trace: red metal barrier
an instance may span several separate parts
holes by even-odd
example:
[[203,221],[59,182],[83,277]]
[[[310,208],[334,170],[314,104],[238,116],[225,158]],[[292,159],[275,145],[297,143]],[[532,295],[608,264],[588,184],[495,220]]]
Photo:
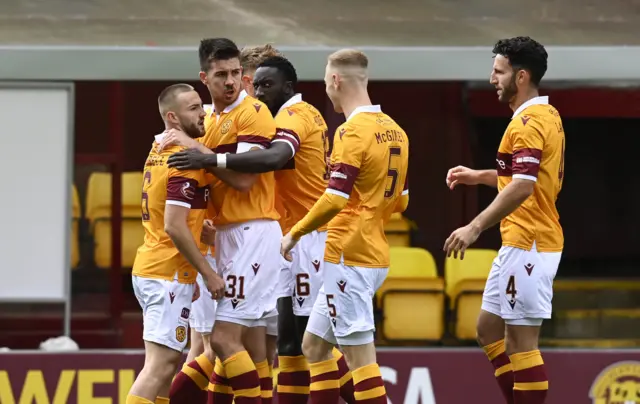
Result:
[[[28,403],[79,403],[124,404],[126,395],[143,362],[143,354],[139,351],[103,351],[63,354],[50,354],[37,352],[0,354],[0,404]],[[391,404],[500,404],[502,399],[493,377],[493,370],[479,349],[380,349],[378,357]],[[550,380],[550,392],[546,404],[626,404],[640,402],[640,350],[549,350],[543,352]]]

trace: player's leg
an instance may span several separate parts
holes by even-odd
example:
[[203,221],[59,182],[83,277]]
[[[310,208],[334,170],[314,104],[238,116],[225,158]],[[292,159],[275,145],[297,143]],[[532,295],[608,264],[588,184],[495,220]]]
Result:
[[310,379],[309,366],[302,352],[302,336],[306,327],[299,332],[298,326],[293,310],[293,300],[291,296],[278,298],[278,352],[279,370],[277,390],[279,404],[304,404],[308,403]]
[[499,279],[500,275],[501,261],[505,256],[505,250],[501,249],[499,254],[494,261],[489,275],[487,279],[483,295],[482,308],[478,318],[477,327],[477,339],[478,343],[483,349],[494,369],[494,374],[504,398],[508,404],[513,404],[513,387],[514,381],[512,367],[509,357],[505,349],[505,326],[504,321],[501,316],[501,292]]
[[[215,355],[210,343],[210,335],[215,319],[216,301],[212,299],[211,295],[207,289],[202,278],[199,274],[197,279],[200,289],[200,297],[192,305],[189,321],[191,332],[191,346],[185,362],[180,372],[173,380],[170,393],[170,399],[173,404],[206,403],[207,399],[207,390],[213,371],[215,359]],[[214,269],[216,261],[208,255],[207,259]]]
[[548,389],[548,381],[546,367],[538,347],[540,328],[544,319],[551,319],[553,284],[562,253],[537,253],[535,242],[531,251],[514,249],[510,257],[511,264],[508,270],[503,270],[500,279],[501,288],[505,291],[502,301],[502,315],[507,325],[507,339],[506,348],[513,367],[514,381],[513,399],[514,404],[541,404],[545,402]]
[[247,329],[243,336],[243,342],[256,368],[260,382],[260,396],[262,404],[269,404],[272,399],[273,386],[270,372],[267,357],[267,333],[266,318],[255,322],[254,326]]
[[377,363],[374,341],[375,326],[373,308],[373,297],[386,278],[388,268],[363,268],[325,262],[325,290],[335,337],[345,355],[349,367],[352,371],[356,403],[365,402],[369,404],[386,404],[387,400],[385,388],[380,369]]
[[[182,357],[182,352],[187,342],[187,331],[189,314],[194,287],[192,284],[181,284],[176,281],[170,281],[133,277],[134,291],[143,309],[144,323],[143,338],[145,342],[145,363],[142,369],[131,388],[127,398],[127,404],[136,404],[153,403],[157,400],[167,402],[171,382]],[[170,293],[174,299],[169,298]]]
[[267,317],[266,344],[266,348],[268,368],[268,374],[264,373],[264,379],[261,375],[261,395],[263,404],[271,404],[274,392],[274,373],[273,366],[277,350],[277,342],[278,330],[277,326],[278,322],[278,315]]

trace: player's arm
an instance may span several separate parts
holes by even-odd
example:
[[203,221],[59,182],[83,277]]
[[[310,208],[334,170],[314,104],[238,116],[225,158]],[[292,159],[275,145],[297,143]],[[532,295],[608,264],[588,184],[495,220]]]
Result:
[[405,177],[405,181],[401,195],[401,196],[396,203],[394,210],[394,213],[400,213],[404,212],[407,208],[409,203],[409,199],[408,178],[408,173]]
[[457,166],[448,171],[446,179],[447,186],[451,189],[455,188],[458,185],[486,185],[497,189],[497,170],[493,169],[483,170],[476,170],[463,166]]
[[[223,158],[222,165],[228,169],[245,173],[263,173],[278,170],[287,163],[293,156],[291,148],[286,143],[274,141],[268,149],[251,150],[245,153],[221,155],[222,154],[207,154],[204,163],[207,167],[219,167],[220,161]],[[181,158],[177,154],[176,157]],[[181,167],[178,164],[177,168]]]
[[165,206],[164,219],[164,228],[178,250],[198,272],[202,275],[204,279],[208,279],[212,276],[217,276],[201,253],[188,225],[188,218],[194,193],[197,186],[197,181],[191,178],[176,175],[169,177],[167,188],[167,198]]
[[512,167],[512,181],[499,193],[491,204],[472,221],[470,225],[481,231],[483,231],[499,222],[514,211],[533,194],[542,157],[542,150],[544,146],[544,139],[540,131],[533,122],[528,126],[516,129],[511,133],[513,146]]
[[363,149],[363,140],[350,130],[346,130],[343,135],[334,137],[334,146],[331,158],[332,168],[328,185],[326,191],[314,205],[304,218],[299,221],[292,229],[290,233],[293,240],[298,240],[304,235],[309,233],[326,224],[342,210],[347,204],[355,182],[359,173]]

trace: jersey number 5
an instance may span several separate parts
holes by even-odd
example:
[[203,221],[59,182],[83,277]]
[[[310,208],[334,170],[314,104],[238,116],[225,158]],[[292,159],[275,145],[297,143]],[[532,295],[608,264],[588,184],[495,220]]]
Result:
[[398,181],[399,172],[397,163],[399,158],[401,154],[401,147],[393,146],[389,148],[389,157],[387,177],[387,185],[385,189],[384,198],[390,198],[394,196]]
[[144,173],[143,183],[142,196],[142,221],[146,221],[150,220],[149,204],[148,199],[148,195],[147,191],[150,185],[151,179],[151,173],[152,172],[148,171]]

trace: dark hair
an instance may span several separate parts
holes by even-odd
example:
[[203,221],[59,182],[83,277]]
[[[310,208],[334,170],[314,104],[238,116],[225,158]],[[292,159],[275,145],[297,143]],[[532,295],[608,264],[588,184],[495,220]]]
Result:
[[290,81],[294,87],[297,85],[297,80],[298,80],[296,71],[294,67],[289,60],[284,57],[280,56],[274,56],[266,59],[256,67],[271,67],[275,68],[281,72],[287,81]]
[[200,66],[202,71],[209,71],[211,61],[226,60],[240,57],[240,51],[235,43],[231,40],[227,38],[209,38],[201,40],[199,48],[199,54]]
[[499,40],[494,46],[493,51],[494,55],[501,55],[508,59],[511,66],[516,70],[527,70],[531,77],[531,83],[537,87],[545,74],[547,69],[547,61],[548,55],[543,45],[529,37],[521,37],[508,38]]

